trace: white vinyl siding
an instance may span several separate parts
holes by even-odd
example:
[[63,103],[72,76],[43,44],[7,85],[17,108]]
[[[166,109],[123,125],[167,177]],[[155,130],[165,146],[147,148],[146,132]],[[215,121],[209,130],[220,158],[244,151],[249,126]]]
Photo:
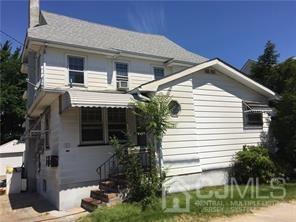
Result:
[[195,128],[195,121],[193,101],[192,84],[192,80],[187,80],[187,81],[176,83],[173,85],[168,84],[161,87],[159,93],[162,94],[172,96],[173,100],[175,100],[181,105],[181,110],[177,117],[171,117],[171,121],[174,125],[174,128],[168,130],[163,138],[162,147],[164,167],[168,176],[201,172],[199,161],[199,157],[197,147],[197,136]]
[[[84,67],[84,84],[77,85],[73,86],[82,90],[101,91],[109,90],[113,91],[116,90],[116,76],[115,63],[117,62],[128,63],[128,78],[129,88],[132,89],[140,85],[148,82],[154,80],[154,76],[153,67],[160,67],[164,64],[158,62],[140,59],[120,57],[119,61],[102,55],[88,53],[80,51],[75,51],[63,49],[59,49],[51,47],[47,47],[45,51],[44,58],[42,61],[42,73],[44,69],[44,87],[51,89],[69,89],[69,75],[67,61],[67,56],[70,55],[83,57],[85,62]],[[172,66],[164,70],[165,74],[169,74],[177,70]],[[185,67],[178,67],[178,69],[184,69]]]
[[201,72],[193,77],[193,86],[195,113],[197,134],[198,148],[201,166],[203,170],[230,166],[234,156],[237,151],[241,150],[244,145],[256,145],[261,142],[260,138],[263,132],[266,132],[268,128],[268,118],[266,114],[263,115],[264,124],[263,129],[252,129],[248,130],[244,129],[242,100],[257,101],[261,101],[266,102],[264,98],[258,94],[237,82],[220,73],[212,74],[208,74]]
[[244,129],[243,116],[242,101],[246,100],[266,103],[266,99],[257,93],[235,81],[219,73],[215,74],[207,74],[202,71],[182,80],[177,80],[172,83],[168,83],[159,87],[159,93],[170,95],[172,99],[178,101],[181,106],[181,111],[177,118],[171,118],[171,122],[175,123],[175,127],[168,130],[163,139],[162,147],[163,155],[164,167],[168,172],[168,176],[192,173],[197,173],[206,170],[224,168],[230,166],[237,151],[241,150],[244,145],[256,145],[261,142],[261,137],[268,129],[269,118],[267,114],[263,114],[263,129]]

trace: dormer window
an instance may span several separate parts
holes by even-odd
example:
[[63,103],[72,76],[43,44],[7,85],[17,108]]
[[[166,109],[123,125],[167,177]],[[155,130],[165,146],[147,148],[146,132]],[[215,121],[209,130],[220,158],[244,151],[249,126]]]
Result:
[[69,77],[69,81],[70,85],[73,84],[84,84],[84,59],[83,57],[69,56],[68,57],[68,63]]
[[158,67],[154,67],[154,76],[155,80],[156,80],[160,79],[164,77],[164,68]]

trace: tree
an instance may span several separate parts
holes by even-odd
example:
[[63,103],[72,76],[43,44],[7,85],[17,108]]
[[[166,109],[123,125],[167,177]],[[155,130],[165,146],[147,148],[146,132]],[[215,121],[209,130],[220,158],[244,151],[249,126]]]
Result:
[[[139,125],[138,128],[141,132],[145,132],[148,136],[148,142],[147,147],[149,150],[148,154],[149,156],[149,168],[148,172],[144,172],[142,165],[141,156],[137,150],[132,148],[129,139],[126,145],[120,144],[116,138],[112,138],[111,142],[114,148],[119,164],[123,166],[124,173],[128,182],[128,188],[129,186],[127,197],[130,201],[140,202],[144,210],[145,208],[152,207],[156,200],[156,197],[161,194],[160,189],[165,176],[163,172],[158,173],[158,169],[161,169],[156,163],[155,151],[157,151],[159,161],[161,160],[161,140],[167,129],[173,127],[173,125],[170,121],[170,114],[171,116],[170,105],[171,99],[169,96],[159,95],[155,95],[145,102],[137,101],[135,104],[135,115],[137,116]],[[158,164],[161,165],[160,162]]]
[[279,101],[275,101],[273,105],[276,108],[277,114],[273,119],[271,123],[271,130],[277,142],[277,145],[279,149],[275,157],[279,164],[285,172],[288,177],[296,178],[296,160],[295,162],[296,156],[296,59],[289,59],[282,63],[277,66],[278,76],[279,76],[277,85],[278,93],[280,93],[282,97]]
[[8,40],[3,44],[1,44],[0,48],[0,72],[1,89],[0,94],[0,105],[1,111],[0,115],[1,133],[1,138],[0,143],[2,144],[13,139],[19,139],[23,132],[22,123],[24,122],[25,106],[25,101],[21,98],[24,92],[26,87],[26,76],[20,72],[21,67],[20,50],[18,47],[13,53],[12,50],[11,44]]
[[275,44],[270,41],[268,41],[265,46],[264,52],[262,55],[258,57],[258,62],[252,67],[251,72],[251,78],[258,82],[275,91],[278,91],[277,86],[276,84],[279,77],[276,69],[277,61],[279,55],[275,49]]
[[140,118],[140,128],[144,129],[149,136],[150,141],[148,142],[151,147],[155,149],[158,155],[160,170],[161,172],[161,156],[162,158],[161,146],[162,138],[168,129],[173,127],[173,125],[170,121],[170,117],[171,113],[170,109],[171,97],[164,95],[155,95],[147,102],[136,102],[136,110],[135,114]]
[[[272,120],[271,125],[272,134],[273,134],[277,142],[278,152],[274,155],[275,159],[281,167],[286,175],[292,178],[296,178],[296,171],[295,173],[296,165],[296,106],[296,93],[295,91],[292,93],[286,93],[282,96],[281,100],[276,102],[275,107],[277,111],[276,117]],[[295,76],[296,74],[296,68],[295,70]]]
[[277,86],[278,84],[277,90],[276,92],[280,94],[285,93],[296,93],[296,60],[291,58],[279,64],[276,69],[278,73],[279,78],[278,79]]
[[258,58],[258,62],[252,67],[252,73],[251,78],[271,89],[281,96],[281,100],[274,101],[270,104],[276,109],[276,116],[272,118],[270,130],[272,136],[274,137],[278,151],[274,156],[274,158],[287,176],[296,178],[296,160],[295,162],[296,154],[296,81],[296,60],[291,58],[279,64],[277,60],[279,55],[275,49],[275,45],[270,41],[268,41],[265,47],[264,53]]

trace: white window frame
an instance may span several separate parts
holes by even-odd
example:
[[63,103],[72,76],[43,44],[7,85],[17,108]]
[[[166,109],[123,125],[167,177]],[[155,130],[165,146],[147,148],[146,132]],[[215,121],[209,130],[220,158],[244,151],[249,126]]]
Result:
[[122,64],[126,64],[127,66],[127,87],[130,88],[130,80],[131,82],[130,75],[130,62],[125,60],[115,60],[117,61],[113,61],[113,67],[114,73],[115,87],[117,90],[117,73],[116,64],[120,63]]
[[[263,129],[264,124],[263,117],[264,119],[263,113],[246,113],[245,111],[247,106],[243,101],[242,105],[243,117],[243,125],[244,129]],[[253,114],[260,114],[262,119],[261,120],[260,124],[249,124],[248,121],[248,117],[246,116],[251,115]]]
[[[77,54],[65,54],[66,67],[67,71],[66,80],[66,85],[70,86],[71,85],[70,80],[70,71],[79,72],[83,72],[83,75],[84,83],[72,83],[72,87],[73,86],[87,87],[87,65],[86,67],[87,61],[87,57],[83,55]],[[73,70],[69,69],[69,57],[75,57],[82,58],[83,60],[83,65],[84,67],[83,71],[77,70]]]

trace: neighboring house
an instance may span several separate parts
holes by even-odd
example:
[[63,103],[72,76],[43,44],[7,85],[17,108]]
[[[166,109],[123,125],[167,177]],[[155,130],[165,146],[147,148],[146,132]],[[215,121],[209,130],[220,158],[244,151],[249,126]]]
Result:
[[[129,132],[135,144],[140,144],[140,139],[137,134],[136,118],[132,111],[131,101],[145,99],[159,93],[171,95],[177,108],[172,116],[171,120],[176,127],[168,130],[162,141],[162,160],[168,176],[174,176],[175,180],[181,179],[191,188],[209,185],[217,185],[226,183],[227,169],[231,165],[234,154],[247,144],[254,145],[260,143],[262,135],[268,131],[269,114],[268,101],[275,98],[275,93],[250,79],[234,68],[218,59],[209,60],[184,49],[163,36],[140,33],[96,24],[39,10],[39,1],[30,0],[30,25],[28,30],[22,55],[23,62],[22,71],[27,73],[29,81],[27,91],[26,144],[25,167],[29,190],[37,191],[48,199],[59,209],[66,209],[80,205],[81,199],[88,196],[91,189],[97,188],[98,182],[97,167],[107,160],[113,153],[109,138],[113,135],[124,140],[124,132]],[[172,186],[170,191],[178,191]]]
[[[256,64],[257,62],[257,61],[250,59],[248,59],[244,64],[241,69],[240,71],[246,75],[249,76],[251,75],[252,66]],[[296,57],[294,56],[290,57],[286,60],[291,59],[296,60]]]
[[252,75],[251,74],[252,66],[256,64],[258,62],[254,61],[256,60],[248,59],[245,63],[241,69],[241,72],[248,76]]
[[21,142],[20,142],[17,140],[13,140],[11,141],[1,145],[0,148],[0,176],[4,176],[6,173],[6,168],[9,167],[21,167],[23,163],[23,156],[25,149],[25,143]]

